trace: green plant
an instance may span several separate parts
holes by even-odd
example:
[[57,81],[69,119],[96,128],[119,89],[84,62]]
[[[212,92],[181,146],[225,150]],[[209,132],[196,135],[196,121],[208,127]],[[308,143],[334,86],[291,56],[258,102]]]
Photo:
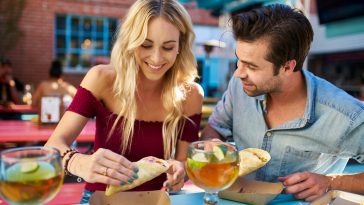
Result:
[[5,55],[5,53],[14,47],[23,34],[19,26],[19,22],[20,20],[25,6],[26,0],[1,0],[0,3],[0,56]]

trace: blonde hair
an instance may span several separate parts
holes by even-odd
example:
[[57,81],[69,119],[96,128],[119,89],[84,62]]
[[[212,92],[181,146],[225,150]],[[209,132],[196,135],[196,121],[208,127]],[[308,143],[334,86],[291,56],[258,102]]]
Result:
[[121,118],[122,120],[122,143],[121,148],[122,154],[125,154],[127,149],[130,149],[133,134],[137,108],[136,100],[137,90],[137,82],[139,70],[135,55],[135,50],[147,39],[148,23],[152,17],[162,17],[177,27],[180,31],[179,44],[179,53],[173,66],[165,73],[163,84],[162,96],[163,107],[168,113],[163,123],[163,131],[164,159],[174,158],[175,149],[178,138],[182,130],[186,116],[183,116],[183,106],[182,104],[186,97],[190,85],[197,77],[196,61],[192,52],[192,48],[195,37],[190,17],[187,12],[181,4],[174,0],[137,0],[130,9],[121,27],[118,32],[116,41],[111,53],[111,63],[116,72],[113,90],[117,99],[121,101],[121,110],[109,134],[109,138]]

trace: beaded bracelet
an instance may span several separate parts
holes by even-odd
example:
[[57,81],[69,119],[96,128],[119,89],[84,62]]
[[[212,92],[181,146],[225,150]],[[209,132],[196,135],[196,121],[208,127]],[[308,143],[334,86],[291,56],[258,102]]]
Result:
[[61,160],[62,159],[70,152],[74,151],[74,149],[70,149],[66,150],[61,156]]
[[73,176],[74,176],[70,171],[69,173],[68,166],[70,159],[75,155],[73,154],[79,153],[79,152],[75,150],[71,150],[69,155],[65,162],[64,170],[66,175]]

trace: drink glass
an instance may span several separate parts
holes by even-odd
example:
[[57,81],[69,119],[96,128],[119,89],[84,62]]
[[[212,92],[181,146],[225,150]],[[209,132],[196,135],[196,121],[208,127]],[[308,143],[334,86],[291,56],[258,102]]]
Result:
[[31,147],[22,147],[5,150],[0,153],[0,193],[4,200],[13,205],[30,205],[43,204],[51,200],[58,192],[63,182],[63,178],[64,176],[62,167],[60,154],[58,150],[52,147],[35,146]]
[[218,196],[218,192],[227,188],[232,185],[238,176],[239,168],[239,157],[236,148],[230,144],[218,141],[197,141],[190,144],[188,150],[188,154],[186,164],[186,169],[189,179],[197,186],[205,190],[204,203],[208,205],[217,205],[219,200]]

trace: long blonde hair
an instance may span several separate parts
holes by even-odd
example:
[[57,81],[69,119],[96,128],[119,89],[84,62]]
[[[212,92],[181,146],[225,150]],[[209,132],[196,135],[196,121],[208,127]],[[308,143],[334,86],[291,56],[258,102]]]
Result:
[[149,20],[154,17],[163,17],[177,27],[180,32],[179,53],[173,66],[165,73],[163,84],[162,96],[163,107],[168,113],[163,123],[163,131],[164,159],[174,158],[175,149],[177,141],[183,127],[186,116],[183,116],[183,101],[185,100],[190,84],[194,81],[197,76],[196,61],[192,52],[192,48],[195,37],[190,16],[181,4],[174,0],[137,0],[130,9],[121,27],[118,32],[116,41],[111,53],[111,63],[116,72],[113,90],[117,99],[121,101],[121,110],[109,134],[109,137],[114,130],[120,119],[122,119],[121,125],[123,129],[121,150],[122,154],[126,154],[126,150],[130,149],[133,134],[137,108],[136,100],[137,90],[137,82],[139,70],[135,55],[135,50],[147,39],[148,25]]

